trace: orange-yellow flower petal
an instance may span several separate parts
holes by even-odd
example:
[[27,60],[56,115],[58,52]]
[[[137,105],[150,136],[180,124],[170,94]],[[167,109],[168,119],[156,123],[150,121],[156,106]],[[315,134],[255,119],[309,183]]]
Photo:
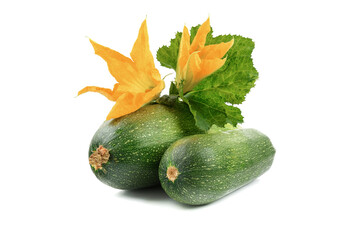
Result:
[[144,97],[144,101],[145,103],[149,102],[154,99],[158,97],[159,97],[161,91],[165,88],[165,84],[163,80],[159,80],[154,88],[146,90],[146,93]]
[[147,29],[146,20],[144,20],[140,28],[138,35],[138,37],[134,45],[130,54],[131,57],[135,63],[137,69],[141,69],[141,70],[146,72],[151,71],[154,67],[155,69],[154,59],[150,51],[149,42],[148,32]]
[[159,72],[155,67],[154,60],[149,47],[149,39],[145,20],[142,24],[139,31],[138,37],[134,44],[131,54],[132,59],[129,58],[109,48],[103,46],[91,40],[90,41],[94,48],[96,54],[102,57],[107,63],[110,72],[117,82],[114,86],[113,90],[105,88],[95,87],[86,87],[79,92],[79,95],[89,91],[101,93],[109,99],[116,102],[112,109],[108,115],[107,120],[120,117],[135,111],[158,96],[165,86]]
[[179,51],[176,73],[176,83],[178,87],[183,83],[183,92],[185,93],[191,90],[203,79],[219,69],[224,65],[226,59],[222,59],[227,52],[232,47],[234,40],[224,43],[209,45],[205,46],[207,34],[211,31],[209,17],[199,28],[190,46],[190,38],[188,29],[185,26],[184,28],[180,44]]
[[195,75],[194,80],[196,84],[202,80],[204,78],[208,76],[219,69],[223,66],[226,60],[226,58],[224,59],[216,58],[214,59],[205,59],[201,61],[200,67],[200,71],[196,72]]
[[184,71],[183,78],[187,80],[186,81],[183,87],[183,91],[184,93],[190,91],[198,82],[197,77],[197,73],[201,71],[201,60],[199,56],[198,52],[195,52],[191,54],[188,60],[186,67],[185,66]]
[[210,25],[210,19],[208,18],[199,28],[196,35],[192,41],[190,50],[191,52],[198,51],[205,46],[206,39],[207,35],[210,31],[211,30]]
[[114,94],[113,90],[107,88],[103,88],[94,86],[87,86],[78,92],[78,95],[80,95],[87,92],[96,92],[101,94],[108,98],[108,99],[112,101],[116,101],[116,98]]
[[143,104],[142,99],[143,101],[143,95],[146,93],[139,93],[135,94],[130,92],[124,92],[124,93],[120,95],[115,104],[109,113],[106,119],[107,120],[109,120],[113,118],[117,118],[117,117],[126,115],[135,111],[140,108]]
[[114,78],[115,78],[122,88],[126,89],[129,91],[134,92],[134,91],[138,92],[143,90],[143,84],[139,78],[138,80],[138,72],[136,68],[135,64],[131,59],[126,57],[118,52],[111,49],[98,44],[90,39],[90,41],[94,48],[96,54],[103,58],[107,63],[109,71]]
[[131,113],[134,112],[144,105],[144,103],[150,102],[150,101],[159,96],[160,92],[163,90],[164,86],[165,86],[163,80],[161,83],[154,88],[150,90],[145,93],[137,93],[125,92],[120,95],[117,99],[115,104],[108,115],[106,120],[109,120],[113,118],[117,118]]
[[185,76],[186,82],[183,87],[183,92],[185,93],[193,89],[200,81],[214,72],[223,66],[226,60],[227,59],[214,58],[216,59],[201,59],[198,52],[194,52],[190,57],[186,69],[186,74]]
[[200,54],[200,58],[205,59],[221,58],[227,53],[229,49],[233,46],[234,41],[233,39],[230,41],[225,43],[223,42],[218,44],[208,45],[201,49]]
[[179,70],[184,68],[187,63],[188,59],[190,55],[190,37],[189,32],[186,26],[184,26],[182,37],[180,43],[179,49],[179,53],[178,62],[177,62]]

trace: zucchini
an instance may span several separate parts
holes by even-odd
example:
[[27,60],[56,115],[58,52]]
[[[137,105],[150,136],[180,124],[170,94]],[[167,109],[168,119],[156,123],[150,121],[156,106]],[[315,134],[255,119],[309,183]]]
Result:
[[152,104],[146,105],[135,112],[119,118],[105,121],[95,134],[92,139],[89,150],[89,162],[92,170],[98,179],[109,186],[119,189],[135,189],[159,185],[158,170],[159,163],[163,154],[170,145],[177,140],[186,136],[203,132],[195,126],[194,119],[187,106],[183,103],[179,103],[172,107],[161,104]]
[[264,173],[271,167],[275,153],[275,149],[267,136],[254,129],[234,129],[236,130],[222,131],[214,133],[194,135],[178,140],[169,147],[162,158],[159,168],[159,176],[162,187],[170,197],[179,202],[191,205],[203,205],[214,201],[230,193],[247,184]]

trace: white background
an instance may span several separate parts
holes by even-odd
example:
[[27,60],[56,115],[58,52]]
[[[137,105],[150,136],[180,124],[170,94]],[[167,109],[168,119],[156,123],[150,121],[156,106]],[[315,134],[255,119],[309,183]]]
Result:
[[[183,1],[38,1],[0,1],[0,37],[1,123],[0,225],[1,239],[248,239],[360,239],[360,158],[359,154],[360,132],[359,122],[360,60],[359,8],[356,1]],[[91,138],[108,113],[113,103],[100,95],[91,93],[75,98],[78,90],[89,85],[112,87],[115,81],[108,72],[105,62],[93,52],[87,37],[129,56],[141,23],[147,17],[151,49],[154,55],[159,47],[168,43],[177,30],[181,32],[184,24],[190,27],[204,22],[209,15],[215,34],[237,34],[252,38],[256,45],[253,55],[255,65],[261,75],[256,86],[248,95],[246,102],[240,106],[245,117],[244,127],[255,127],[269,136],[277,150],[273,166],[267,173],[251,184],[217,202],[201,207],[189,207],[176,203],[159,188],[134,191],[123,191],[110,188],[97,180],[89,168],[87,154]],[[162,77],[173,71],[159,66]]]

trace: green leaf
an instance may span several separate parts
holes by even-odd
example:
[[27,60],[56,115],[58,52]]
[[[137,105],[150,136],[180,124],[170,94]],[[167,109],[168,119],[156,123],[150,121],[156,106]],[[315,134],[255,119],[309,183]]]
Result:
[[168,68],[173,69],[176,71],[177,61],[179,49],[182,33],[178,32],[177,31],[175,38],[171,39],[170,44],[170,46],[164,46],[158,49],[157,54],[156,56],[161,65]]
[[194,93],[190,92],[183,97],[183,101],[189,105],[190,110],[194,116],[197,126],[201,129],[206,131],[214,124],[221,127],[228,123],[229,123],[235,126],[239,123],[243,122],[243,117],[242,117],[240,109],[236,107],[227,105],[219,96],[211,96],[207,94],[199,93]]
[[232,130],[241,129],[241,126],[236,126],[236,127],[228,123],[227,125],[226,123],[224,127],[219,127],[215,125],[212,125],[210,129],[206,132],[209,133],[216,133],[226,131]]
[[172,95],[179,95],[179,92],[174,81],[172,81],[169,89],[169,94]]
[[[251,54],[254,48],[254,42],[250,39],[235,35],[224,35],[213,37],[209,34],[207,37],[206,45],[215,44],[222,42],[227,42],[234,38],[234,44],[227,54],[227,59],[223,67],[211,75],[202,80],[192,91],[183,96],[183,100],[189,105],[190,109],[194,116],[198,127],[204,130],[207,130],[214,124],[221,127],[228,123],[234,126],[238,123],[243,123],[243,117],[239,108],[232,106],[232,104],[241,104],[245,99],[246,94],[255,86],[255,82],[258,77],[258,73],[253,64]],[[197,29],[192,30],[192,34],[196,34]]]
[[[188,104],[191,111],[196,121],[197,126],[203,130],[207,130],[214,124],[221,127],[228,123],[234,126],[238,123],[243,123],[243,117],[239,108],[232,105],[235,104],[241,104],[245,99],[246,94],[255,86],[255,82],[258,77],[258,73],[253,64],[251,56],[254,47],[254,43],[251,39],[242,37],[237,35],[222,35],[215,37],[212,36],[212,28],[210,32],[207,36],[206,45],[217,44],[223,42],[227,42],[234,39],[234,44],[225,56],[227,59],[223,67],[211,75],[202,80],[193,90],[183,96],[181,85],[177,92],[183,101]],[[171,40],[170,46],[164,46],[160,48],[157,54],[157,58],[161,65],[176,70],[179,47],[182,35],[178,32],[173,40]],[[190,41],[192,42],[200,26],[199,25],[190,29]],[[175,89],[177,85],[173,85],[171,92],[177,94]]]

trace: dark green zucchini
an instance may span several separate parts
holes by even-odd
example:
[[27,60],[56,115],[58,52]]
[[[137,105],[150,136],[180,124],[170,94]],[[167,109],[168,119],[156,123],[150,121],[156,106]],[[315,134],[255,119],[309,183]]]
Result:
[[91,142],[89,152],[89,161],[92,169],[97,178],[104,183],[112,187],[120,189],[135,189],[159,185],[158,170],[159,163],[164,152],[175,141],[186,136],[202,132],[195,125],[194,118],[185,104],[180,103],[171,107],[160,104],[152,104],[144,106],[135,112],[119,118],[105,121],[95,134]]
[[236,130],[222,131],[214,133],[194,135],[178,140],[169,147],[162,158],[159,168],[159,176],[161,184],[166,193],[173,199],[182,203],[193,205],[200,205],[212,202],[230,193],[252,181],[269,169],[272,164],[275,153],[275,149],[267,136],[254,129],[234,129]]

